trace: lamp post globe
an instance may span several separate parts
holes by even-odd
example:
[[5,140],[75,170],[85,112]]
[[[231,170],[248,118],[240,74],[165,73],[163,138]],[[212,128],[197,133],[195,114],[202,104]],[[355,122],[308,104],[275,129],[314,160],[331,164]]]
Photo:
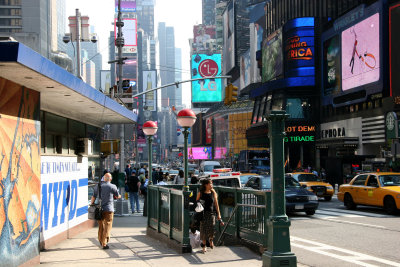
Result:
[[179,112],[177,115],[177,119],[178,123],[181,127],[188,128],[192,127],[194,124],[196,120],[196,116],[194,112],[190,109],[184,109],[180,111]]
[[149,168],[148,172],[149,178],[148,183],[149,185],[152,184],[152,145],[153,137],[156,133],[158,129],[157,124],[153,121],[148,121],[143,124],[143,131],[146,136],[147,136],[148,142],[148,152]]

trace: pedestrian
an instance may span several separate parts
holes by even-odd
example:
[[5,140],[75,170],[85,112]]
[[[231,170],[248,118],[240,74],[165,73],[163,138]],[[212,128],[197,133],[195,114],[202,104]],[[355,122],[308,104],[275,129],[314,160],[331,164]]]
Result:
[[111,184],[112,176],[109,172],[104,175],[104,182],[100,186],[100,195],[99,192],[98,187],[94,187],[94,194],[91,200],[91,205],[93,205],[97,197],[101,199],[102,215],[102,219],[98,221],[99,228],[98,231],[98,239],[103,249],[109,249],[108,245],[110,238],[110,234],[112,227],[114,212],[114,198],[118,199],[122,197],[118,192],[117,187],[113,184]]
[[204,254],[206,251],[206,245],[207,239],[210,243],[210,247],[212,250],[214,246],[213,241],[214,236],[215,216],[217,215],[218,222],[219,220],[222,226],[224,224],[221,220],[221,216],[219,207],[218,202],[217,192],[213,188],[213,184],[211,178],[206,178],[201,180],[200,192],[198,192],[197,196],[196,201],[201,202],[204,208],[204,212],[202,221],[200,223],[200,238],[202,241],[201,247]]
[[157,172],[155,168],[152,168],[152,182],[154,185],[158,183],[158,170]]
[[190,183],[193,184],[197,184],[198,182],[198,177],[192,172],[190,175],[191,178]]
[[131,175],[131,173],[130,164],[127,164],[125,170],[125,175],[126,179],[130,177]]
[[147,194],[148,178],[148,173],[146,173],[145,176],[145,178],[141,185],[140,190],[140,194],[143,195],[144,199],[143,212],[143,216],[147,216]]
[[184,174],[183,170],[179,170],[179,171],[178,175],[175,176],[174,181],[173,183],[176,184],[184,184]]
[[140,212],[139,195],[140,188],[141,184],[138,177],[137,178],[136,172],[137,171],[133,170],[131,176],[130,176],[128,181],[129,193],[129,197],[131,208],[132,214],[134,214],[135,208],[135,203],[136,205],[136,210],[138,213]]

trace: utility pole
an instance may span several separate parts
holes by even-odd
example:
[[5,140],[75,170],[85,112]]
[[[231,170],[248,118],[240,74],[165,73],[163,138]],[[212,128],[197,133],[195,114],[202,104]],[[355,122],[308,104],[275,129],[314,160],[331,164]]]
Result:
[[80,44],[80,33],[81,25],[80,14],[79,9],[76,9],[76,38],[77,62],[77,77],[81,79],[81,61]]

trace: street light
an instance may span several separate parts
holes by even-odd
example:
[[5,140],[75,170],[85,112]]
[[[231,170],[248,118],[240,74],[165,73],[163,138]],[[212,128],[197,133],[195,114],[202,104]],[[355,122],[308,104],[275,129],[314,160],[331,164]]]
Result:
[[177,116],[177,120],[179,125],[184,128],[183,135],[184,133],[184,191],[189,191],[188,182],[188,137],[189,131],[188,129],[192,127],[196,121],[196,116],[194,112],[190,109],[184,109],[179,112]]
[[156,133],[158,128],[156,123],[153,121],[148,121],[143,124],[143,131],[146,136],[147,136],[148,140],[149,164],[149,170],[148,175],[149,173],[149,179],[148,184],[152,184],[152,145],[153,137]]

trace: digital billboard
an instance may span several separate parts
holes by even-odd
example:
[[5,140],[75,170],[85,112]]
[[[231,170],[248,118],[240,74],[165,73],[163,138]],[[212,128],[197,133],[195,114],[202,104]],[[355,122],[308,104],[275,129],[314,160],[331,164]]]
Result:
[[210,117],[206,119],[206,144],[211,144],[212,142],[212,118]]
[[[124,47],[136,47],[137,45],[137,20],[132,18],[123,18],[124,25],[122,28],[122,32],[124,40]],[[114,37],[116,40],[117,36],[118,31],[116,26],[117,18],[115,18],[114,21]],[[132,52],[133,53],[137,52],[136,51],[136,50]]]
[[[143,71],[143,85],[142,87],[144,91],[150,90],[151,89],[157,87],[156,76],[156,72],[157,71],[154,70],[150,71]],[[143,96],[144,106],[146,110],[151,111],[156,111],[157,109],[157,102],[156,91],[153,91],[148,93]]]
[[216,147],[215,150],[215,154],[214,159],[225,159],[227,154],[227,148],[225,147]]
[[251,82],[249,83],[254,83],[261,82],[261,77],[256,56],[257,52],[262,50],[262,45],[263,29],[259,24],[255,23],[251,23],[250,26],[250,56],[251,64],[250,69],[251,67]]
[[323,75],[324,87],[324,95],[326,96],[331,95],[335,95],[341,92],[341,74],[340,69],[341,71],[340,37],[341,36],[337,35],[327,40],[323,44],[324,69]]
[[252,82],[251,79],[251,62],[250,49],[248,50],[240,56],[240,90],[241,90],[246,87]]
[[395,97],[395,103],[398,104],[400,103],[400,75],[396,75],[400,69],[400,50],[398,49],[400,46],[400,37],[398,33],[398,29],[400,28],[400,4],[397,4],[390,7],[389,12],[389,36],[390,70],[390,95]]
[[100,85],[102,90],[107,94],[111,93],[110,92],[111,82],[111,71],[109,70],[101,70],[100,73],[100,81],[101,79]]
[[343,31],[341,35],[342,53],[342,90],[344,91],[374,82],[378,81],[380,77],[380,36],[379,13],[377,13]]
[[200,159],[211,160],[212,158],[212,147],[190,147],[192,148],[188,148],[188,158],[191,159]]
[[[213,54],[209,55],[205,54],[196,54],[192,55],[191,68],[192,69],[191,74],[192,79],[207,77],[213,77],[221,75],[221,54]],[[218,102],[222,101],[222,79],[210,79],[200,80],[196,81],[192,81],[192,103],[211,102]]]
[[230,1],[224,13],[223,12],[224,34],[223,59],[224,73],[225,74],[232,70],[233,67],[235,67],[235,41],[234,43],[235,37],[235,30],[234,1]]
[[262,82],[266,82],[275,78],[283,74],[283,62],[282,39],[282,30],[278,30],[272,34],[263,42],[262,53]]
[[216,30],[214,25],[205,25],[199,24],[201,25],[195,25],[193,28],[193,34],[194,38],[193,43],[193,53],[201,53],[202,51],[206,51],[211,49],[210,42],[215,39],[216,34]]
[[[136,12],[136,0],[121,0],[121,12]],[[115,0],[115,12],[118,12],[118,4],[119,0]]]

